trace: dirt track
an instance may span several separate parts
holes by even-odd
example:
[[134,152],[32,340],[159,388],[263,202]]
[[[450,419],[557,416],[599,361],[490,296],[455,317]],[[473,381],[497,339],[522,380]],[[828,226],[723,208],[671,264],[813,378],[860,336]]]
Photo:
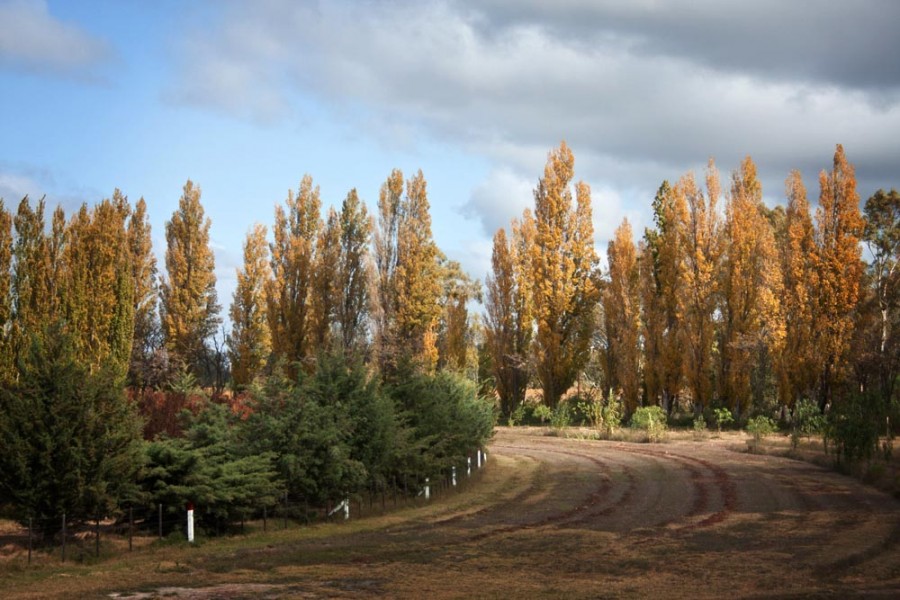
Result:
[[[400,513],[358,530],[336,528],[325,536],[187,560],[188,573],[144,582],[156,591],[131,597],[270,598],[373,597],[433,598],[438,597],[785,597],[900,597],[900,502],[848,478],[802,462],[730,451],[721,443],[672,442],[658,445],[569,440],[543,436],[534,430],[500,430],[490,447],[490,464],[481,482],[464,494],[452,495],[431,506]],[[192,590],[160,587],[166,582],[180,584],[183,579],[205,587]]]

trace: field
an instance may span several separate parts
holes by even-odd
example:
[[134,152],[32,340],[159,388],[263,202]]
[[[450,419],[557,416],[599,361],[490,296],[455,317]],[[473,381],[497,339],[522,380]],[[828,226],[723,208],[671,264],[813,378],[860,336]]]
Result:
[[813,597],[898,597],[900,593],[900,501],[856,480],[803,461],[745,452],[743,433],[697,442],[686,439],[657,444],[581,440],[547,436],[537,428],[499,429],[489,448],[489,462],[477,484],[425,504],[359,520],[207,541],[197,546],[154,544],[77,566],[48,559],[26,568],[20,556],[0,562],[0,584],[4,597],[235,598],[516,598],[689,597],[694,598]]

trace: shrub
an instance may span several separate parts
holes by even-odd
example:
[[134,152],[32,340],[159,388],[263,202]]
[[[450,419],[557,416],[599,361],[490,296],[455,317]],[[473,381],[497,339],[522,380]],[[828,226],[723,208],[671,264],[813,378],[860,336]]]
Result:
[[760,415],[750,419],[746,427],[747,432],[753,436],[753,443],[750,449],[756,449],[759,445],[762,439],[776,431],[776,423],[770,418],[764,415]]
[[851,392],[842,398],[836,399],[826,419],[825,436],[826,443],[832,445],[836,463],[852,463],[871,459],[878,447],[881,417],[878,397],[871,393],[863,394]]
[[696,440],[701,440],[706,436],[707,432],[707,428],[706,421],[702,415],[696,417],[693,422],[693,435]]
[[734,418],[731,412],[728,408],[721,407],[713,410],[713,418],[716,423],[718,433],[721,434],[722,428],[734,422]]
[[555,430],[559,431],[568,427],[571,421],[571,416],[568,404],[561,401],[553,411],[550,420],[551,425]]
[[542,425],[548,421],[552,421],[554,413],[547,405],[543,404],[538,404],[532,411],[532,416],[537,419],[540,423]]
[[798,448],[800,437],[805,437],[808,439],[813,435],[821,434],[825,425],[825,419],[815,402],[805,399],[796,403],[793,411],[791,425],[791,445],[793,449]]
[[646,433],[647,441],[652,442],[657,442],[662,440],[667,428],[666,413],[660,406],[646,406],[638,408],[632,416],[630,424],[633,429],[641,430]]

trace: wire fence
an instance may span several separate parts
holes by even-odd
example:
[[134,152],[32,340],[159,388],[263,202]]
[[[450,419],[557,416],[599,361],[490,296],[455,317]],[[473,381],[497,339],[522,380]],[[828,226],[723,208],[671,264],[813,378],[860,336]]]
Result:
[[[46,519],[31,518],[20,524],[6,523],[0,530],[0,560],[21,560],[28,564],[52,562],[85,562],[162,543],[184,541],[187,528],[187,506],[141,505],[125,506],[119,515],[75,520],[65,514]],[[247,507],[244,518],[224,524],[214,517],[214,509],[197,506],[192,518],[203,523],[205,536],[241,535],[290,529],[325,522],[340,522],[382,515],[392,511],[425,505],[443,496],[461,493],[480,478],[487,458],[486,453],[479,451],[465,466],[454,467],[435,478],[408,478],[393,485],[370,489],[319,505],[285,494],[276,505],[263,504]]]

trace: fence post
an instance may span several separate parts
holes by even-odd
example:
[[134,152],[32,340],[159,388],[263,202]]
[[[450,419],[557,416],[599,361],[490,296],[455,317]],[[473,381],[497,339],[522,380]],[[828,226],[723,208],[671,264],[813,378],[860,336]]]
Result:
[[98,515],[95,519],[95,556],[99,558],[100,548],[100,518]]
[[28,564],[30,565],[32,560],[33,538],[33,526],[32,517],[29,517],[28,534],[29,532],[28,549]]
[[453,466],[452,467],[452,486],[455,487],[457,486],[457,470],[455,465]]
[[64,511],[62,514],[62,562],[65,562],[66,558],[66,516]]
[[471,477],[472,460],[470,456],[468,456],[467,459],[467,477]]
[[159,503],[158,508],[158,535],[159,539],[163,539],[163,507],[162,503]]
[[129,506],[129,552],[133,551],[133,506]]
[[264,504],[263,509],[263,520],[264,532],[267,532],[267,508]]
[[190,544],[194,542],[194,507],[192,502],[188,502],[187,507],[187,540]]
[[425,501],[430,500],[430,478],[426,477],[425,482],[425,486],[424,491]]

